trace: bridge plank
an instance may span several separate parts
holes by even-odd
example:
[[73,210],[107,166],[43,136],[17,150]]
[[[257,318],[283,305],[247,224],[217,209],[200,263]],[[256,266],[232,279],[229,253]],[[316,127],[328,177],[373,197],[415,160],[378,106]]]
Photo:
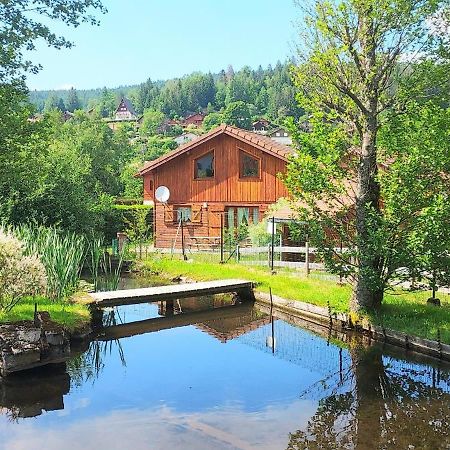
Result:
[[145,303],[166,300],[184,298],[223,293],[238,292],[244,300],[254,299],[253,290],[253,282],[244,280],[232,279],[230,280],[222,280],[161,286],[133,289],[99,292],[89,294],[92,299],[92,305],[99,307],[105,307]]

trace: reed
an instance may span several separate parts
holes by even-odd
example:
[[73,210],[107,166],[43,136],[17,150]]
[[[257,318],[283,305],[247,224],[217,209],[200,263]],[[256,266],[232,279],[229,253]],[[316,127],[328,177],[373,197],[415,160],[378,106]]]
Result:
[[92,278],[92,282],[94,286],[94,291],[99,291],[99,281],[100,283],[99,273],[100,265],[105,253],[103,238],[99,237],[93,237],[89,242],[88,246],[87,255],[87,264]]
[[94,238],[89,242],[87,259],[88,265],[95,291],[117,290],[120,280],[121,272],[124,256],[124,250],[119,255],[119,259],[116,266],[113,263],[112,257],[106,251],[104,247],[104,243],[102,238]]
[[83,236],[74,233],[61,231],[53,227],[48,227],[33,225],[22,225],[11,230],[17,237],[22,240],[25,246],[25,253],[30,254],[37,254],[46,270],[48,280],[47,295],[52,299],[65,299],[76,291],[80,277],[86,254],[87,242]]

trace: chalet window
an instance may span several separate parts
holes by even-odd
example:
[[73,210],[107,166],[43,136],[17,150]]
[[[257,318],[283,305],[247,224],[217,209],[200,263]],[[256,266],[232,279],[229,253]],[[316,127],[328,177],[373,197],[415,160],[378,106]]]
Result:
[[240,178],[259,178],[260,166],[260,160],[252,156],[245,152],[241,151],[240,154]]
[[214,152],[212,151],[198,158],[194,161],[194,178],[197,179],[214,178]]
[[241,225],[257,224],[259,221],[259,207],[227,207],[225,216],[226,220],[226,224],[225,224],[228,229],[233,229],[238,227]]
[[185,222],[191,221],[192,214],[192,210],[190,206],[188,207],[176,207],[174,217],[175,221],[178,222],[182,221]]

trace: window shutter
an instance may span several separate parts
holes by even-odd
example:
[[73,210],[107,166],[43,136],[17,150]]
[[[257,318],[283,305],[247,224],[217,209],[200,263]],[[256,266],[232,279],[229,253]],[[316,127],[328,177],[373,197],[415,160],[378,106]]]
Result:
[[191,222],[194,223],[201,223],[202,221],[202,216],[201,205],[192,205],[192,215]]
[[173,222],[174,220],[174,215],[173,206],[169,205],[167,205],[164,210],[164,221],[167,222]]

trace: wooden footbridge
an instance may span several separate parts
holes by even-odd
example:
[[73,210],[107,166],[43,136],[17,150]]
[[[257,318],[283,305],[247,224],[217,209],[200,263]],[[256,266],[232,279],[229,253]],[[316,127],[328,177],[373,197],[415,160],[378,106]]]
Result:
[[230,280],[223,280],[203,282],[180,284],[133,289],[91,293],[90,296],[92,300],[91,306],[98,308],[137,304],[184,298],[195,297],[224,293],[236,293],[243,301],[251,301],[255,300],[253,291],[254,285],[251,281],[232,279]]

